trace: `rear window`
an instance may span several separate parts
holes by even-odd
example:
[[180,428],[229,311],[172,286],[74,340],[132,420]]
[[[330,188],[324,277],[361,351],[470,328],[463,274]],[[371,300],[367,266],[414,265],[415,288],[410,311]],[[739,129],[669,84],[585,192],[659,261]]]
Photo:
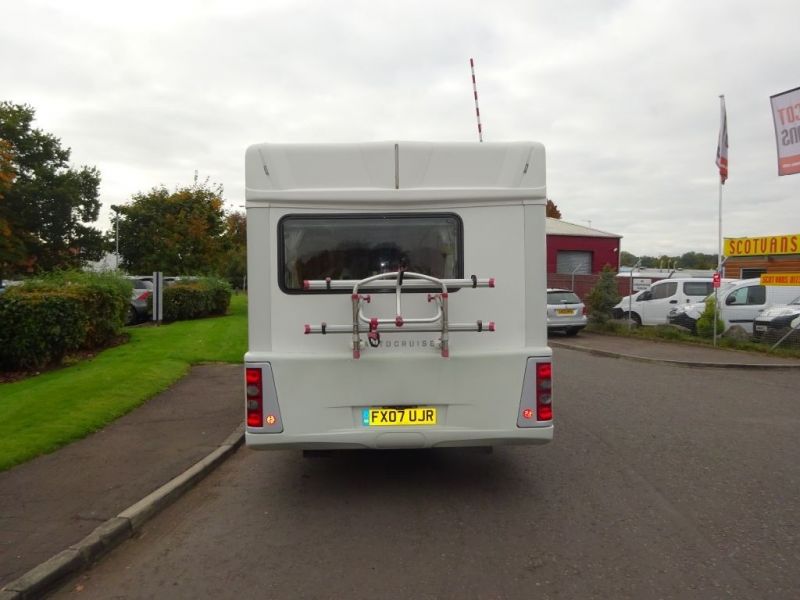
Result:
[[548,300],[547,301],[548,304],[577,304],[581,302],[577,295],[571,292],[560,292],[548,292],[547,295]]
[[713,285],[712,282],[684,282],[684,293],[689,296],[698,296],[705,297],[711,293],[713,289]]
[[666,283],[656,284],[652,286],[651,291],[652,295],[652,299],[660,299],[667,298],[673,296],[677,291],[678,282],[668,282]]
[[334,280],[358,280],[378,274],[402,269],[439,278],[463,279],[463,226],[460,218],[454,214],[370,214],[366,215],[292,215],[284,217],[278,224],[279,283],[282,290],[292,293],[304,292],[303,281],[330,278]]

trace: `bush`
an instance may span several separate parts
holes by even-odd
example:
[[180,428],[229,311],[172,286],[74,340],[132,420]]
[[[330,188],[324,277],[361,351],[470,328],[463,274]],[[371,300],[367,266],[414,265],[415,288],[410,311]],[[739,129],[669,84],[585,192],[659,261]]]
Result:
[[227,282],[214,278],[204,278],[195,280],[181,281],[165,288],[163,293],[164,315],[164,321],[186,320],[216,315],[224,315],[228,309],[232,293],[232,288]]
[[3,369],[20,370],[40,368],[48,364],[60,361],[65,354],[78,349],[83,342],[87,325],[87,319],[80,302],[74,295],[66,292],[43,292],[17,293],[10,291],[0,298],[0,365]]
[[589,293],[586,298],[590,320],[597,323],[604,323],[612,318],[612,309],[620,300],[616,280],[616,273],[610,265],[606,265],[603,269],[596,285]]
[[65,354],[82,349],[92,349],[106,345],[121,333],[131,293],[130,283],[115,275],[72,272],[60,272],[34,280],[30,280],[0,296],[0,367],[4,369],[33,369],[60,362]]
[[[716,303],[714,298],[710,298],[706,300],[704,311],[698,319],[696,323],[696,329],[698,337],[708,338],[712,338],[714,334],[714,323],[715,307]],[[721,319],[717,318],[717,331],[718,335],[722,334],[724,330],[724,323]]]

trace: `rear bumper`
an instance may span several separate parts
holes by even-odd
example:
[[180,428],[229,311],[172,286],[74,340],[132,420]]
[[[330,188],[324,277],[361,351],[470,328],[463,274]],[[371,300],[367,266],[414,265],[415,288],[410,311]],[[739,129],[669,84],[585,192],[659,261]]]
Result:
[[584,314],[584,316],[561,318],[549,318],[547,324],[548,331],[557,331],[576,328],[584,328],[587,324],[587,318]]
[[517,428],[506,430],[457,430],[437,429],[428,431],[394,428],[390,431],[375,431],[379,428],[367,428],[320,434],[293,435],[284,433],[278,434],[263,434],[247,431],[245,435],[246,446],[255,449],[302,449],[306,450],[319,449],[408,449],[454,447],[471,447],[521,444],[528,445],[549,443],[553,438],[553,424],[546,426],[531,428]]
[[668,323],[674,325],[686,328],[693,332],[695,331],[696,327],[696,320],[684,313],[680,313],[676,315],[668,315],[667,319]]
[[[507,444],[544,444],[553,439],[553,421],[530,421],[530,425],[518,426],[524,384],[532,390],[526,376],[527,361],[551,362],[553,353],[547,346],[526,351],[465,355],[443,359],[435,355],[373,355],[357,360],[347,357],[248,353],[245,366],[265,369],[274,380],[274,388],[265,384],[267,400],[272,388],[275,401],[269,427],[246,427],[246,446],[257,449],[370,449],[487,446]],[[437,424],[382,427],[363,425],[363,411],[370,408],[412,406],[437,408]]]

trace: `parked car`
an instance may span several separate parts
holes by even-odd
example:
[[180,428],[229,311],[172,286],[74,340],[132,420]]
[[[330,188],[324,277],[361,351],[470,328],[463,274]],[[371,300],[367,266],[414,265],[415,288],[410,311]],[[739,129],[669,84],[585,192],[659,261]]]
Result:
[[547,322],[548,332],[562,331],[571,336],[576,334],[587,325],[587,319],[585,305],[574,292],[564,289],[547,289]]
[[630,311],[630,318],[639,325],[653,325],[666,324],[671,310],[677,306],[700,302],[713,291],[712,278],[675,278],[661,280],[654,283],[646,290],[624,298],[612,308],[612,316],[618,319],[625,318]]
[[[719,300],[719,316],[724,323],[724,331],[734,325],[740,326],[748,333],[753,334],[753,324],[755,319],[771,305],[785,304],[800,295],[800,286],[761,286],[759,278],[752,278],[733,282],[720,288],[717,293]],[[696,331],[696,322],[705,309],[705,301],[675,308],[669,315],[669,323],[683,326]],[[707,299],[714,297],[710,294]]]
[[126,317],[126,325],[133,325],[146,319],[150,314],[148,306],[148,300],[152,294],[153,286],[152,282],[144,279],[129,277],[133,286],[131,299]]
[[[709,299],[714,299],[715,293],[711,293],[700,302],[690,303],[683,306],[678,306],[671,309],[668,315],[667,320],[669,324],[684,327],[696,335],[696,322],[705,310],[705,302]],[[716,294],[718,296],[724,296],[730,288],[734,286],[740,280],[724,280]]]
[[764,310],[754,319],[753,332],[753,340],[760,341],[775,342],[781,339],[792,329],[797,332],[791,335],[800,338],[800,296],[785,305],[774,305]]
[[[169,286],[175,283],[180,281],[191,280],[196,279],[196,277],[164,276],[163,279],[165,286]],[[152,285],[153,279],[153,275],[143,275],[141,276],[130,276],[130,279],[135,279],[150,282]]]
[[0,295],[6,291],[11,287],[17,286],[22,284],[22,281],[8,280],[0,280]]

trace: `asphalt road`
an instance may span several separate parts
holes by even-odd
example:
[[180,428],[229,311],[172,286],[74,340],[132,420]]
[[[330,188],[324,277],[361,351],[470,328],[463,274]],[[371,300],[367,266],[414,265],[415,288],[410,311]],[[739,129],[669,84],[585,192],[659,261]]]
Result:
[[700,370],[607,358],[561,349],[556,351],[556,441],[546,447],[506,447],[489,456],[459,451],[361,453],[331,458],[303,459],[299,452],[254,452],[244,448],[194,490],[151,522],[140,537],[125,543],[92,570],[63,586],[56,598],[489,598],[800,598],[800,465],[797,434],[800,423],[800,373],[783,371]]

